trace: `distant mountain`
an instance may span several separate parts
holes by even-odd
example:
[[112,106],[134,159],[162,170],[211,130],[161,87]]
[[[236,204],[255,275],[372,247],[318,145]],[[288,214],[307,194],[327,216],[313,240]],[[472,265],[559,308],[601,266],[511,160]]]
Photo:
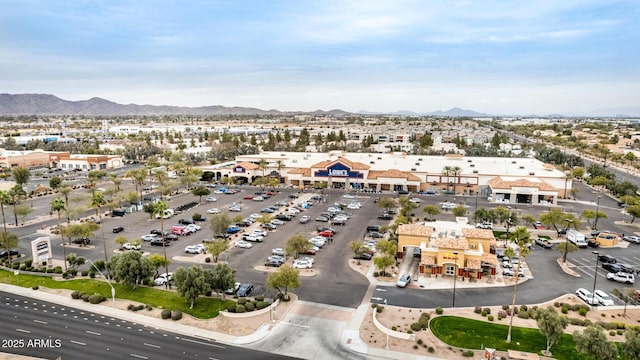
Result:
[[468,110],[459,108],[453,108],[446,111],[437,111],[425,113],[420,113],[406,110],[389,113],[379,112],[371,112],[363,110],[359,111],[358,110],[358,114],[371,115],[381,115],[385,114],[388,115],[411,116],[430,116],[453,117],[484,117],[492,115],[477,112],[472,110]]
[[[53,95],[45,94],[0,94],[0,115],[77,115],[100,116],[135,115],[192,115],[197,116],[220,115],[280,115],[305,114],[305,112],[283,112],[276,110],[265,110],[243,107],[228,107],[217,105],[198,107],[183,107],[163,105],[159,106],[152,105],[120,104],[100,98],[95,97],[88,100],[74,101],[63,100]],[[317,110],[308,114],[321,115],[328,115],[338,117],[347,115],[350,113],[340,110],[327,111]]]

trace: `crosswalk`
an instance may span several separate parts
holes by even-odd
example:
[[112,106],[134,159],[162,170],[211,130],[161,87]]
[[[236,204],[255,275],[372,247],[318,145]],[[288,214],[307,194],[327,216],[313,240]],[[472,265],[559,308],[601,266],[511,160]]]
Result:
[[[574,269],[582,275],[591,278],[593,278],[595,274],[595,269],[596,261],[595,256],[586,258],[584,257],[570,257],[568,261],[575,265]],[[628,256],[624,257],[616,256],[617,261],[620,263],[624,263],[629,265],[636,269],[640,269],[640,257],[634,256]],[[607,270],[602,268],[601,263],[602,262],[598,262],[598,270],[597,274],[599,278],[603,278],[606,279]]]

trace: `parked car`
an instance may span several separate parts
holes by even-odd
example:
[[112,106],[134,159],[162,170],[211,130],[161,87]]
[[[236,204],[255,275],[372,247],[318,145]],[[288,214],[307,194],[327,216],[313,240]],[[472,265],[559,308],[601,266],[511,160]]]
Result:
[[403,288],[410,284],[411,280],[411,276],[408,274],[403,274],[398,280],[396,285],[399,287]]
[[280,248],[275,248],[273,249],[272,250],[272,254],[275,255],[281,256],[285,256],[285,252],[284,249]]
[[291,221],[293,217],[287,214],[280,214],[276,215],[276,217],[277,220],[286,221]]
[[635,274],[636,272],[636,271],[631,265],[623,263],[616,263],[617,267],[618,265],[620,269],[620,271],[628,273]]
[[293,263],[292,267],[294,268],[301,269],[310,269],[313,267],[313,263],[311,261],[304,259],[296,259]]
[[590,247],[595,248],[599,247],[599,244],[597,240],[595,239],[590,239],[588,240],[587,241],[587,246]]
[[633,235],[626,235],[623,237],[623,241],[624,240],[631,243],[636,244],[640,244],[640,237]]
[[8,258],[10,254],[11,257],[17,256],[21,255],[20,254],[18,250],[11,249],[8,253],[7,250],[1,250],[0,253],[0,258]]
[[598,303],[597,302],[594,298],[592,293],[584,288],[580,288],[576,290],[576,296],[585,302],[590,305],[594,305]]
[[593,293],[595,301],[604,306],[613,306],[614,302],[612,298],[602,290],[597,290]]
[[85,237],[80,237],[82,238],[77,238],[73,240],[73,243],[83,245],[87,245],[91,243],[91,241],[90,239]]
[[551,242],[547,239],[541,238],[536,238],[535,240],[535,244],[544,248],[551,249],[553,246]]
[[[503,270],[503,276],[514,276],[515,274],[515,269],[511,268],[506,268],[504,269]],[[520,268],[518,273],[518,277],[523,277],[525,276],[524,269],[522,268]]]
[[384,238],[384,234],[383,234],[379,232],[373,231],[368,233],[368,236],[372,238],[375,238],[379,239]]
[[178,221],[179,224],[186,225],[195,224],[195,223],[192,219],[188,219],[184,218]]
[[265,266],[270,267],[279,267],[285,262],[282,262],[278,260],[267,260],[267,263],[266,261]]
[[113,228],[113,233],[119,233],[124,231],[124,227],[122,226],[118,226]]
[[236,241],[234,246],[240,248],[247,249],[252,248],[252,244],[244,240],[238,240],[240,241]]
[[288,197],[292,199],[297,199],[299,196],[296,194],[289,194]]
[[207,209],[207,213],[212,214],[219,214],[220,212],[221,211],[217,208],[212,208],[208,210]]
[[165,285],[166,283],[171,281],[172,279],[172,272],[167,273],[163,273],[159,275],[155,280],[154,278],[154,284],[157,286]]
[[237,296],[240,297],[244,297],[249,296],[252,291],[254,287],[255,286],[251,283],[244,283],[246,284],[242,284],[236,293]]
[[614,273],[622,271],[622,269],[617,264],[611,263],[602,263],[602,268],[610,272],[612,272]]
[[309,222],[311,219],[311,217],[307,215],[302,216],[299,220],[299,221],[301,224],[305,224]]
[[371,253],[367,252],[360,254],[360,256],[354,256],[354,259],[365,260],[371,260],[373,256]]
[[141,236],[141,240],[146,241],[151,241],[155,239],[159,239],[161,237],[157,234],[146,234]]
[[133,250],[138,251],[141,249],[141,245],[138,244],[136,245],[130,243],[126,243],[121,246],[122,250]]
[[278,219],[273,219],[270,221],[270,225],[271,224],[275,226],[280,226],[284,225],[284,222],[282,220]]
[[616,263],[617,261],[613,256],[602,254],[603,255],[598,255],[598,260],[603,263]]
[[271,223],[265,223],[267,224],[263,224],[259,225],[264,229],[269,230],[275,230],[277,229],[276,225],[275,225]]
[[206,248],[205,247],[204,245],[191,245],[186,247],[185,248],[185,253],[194,254],[199,254],[204,253]]
[[256,234],[243,234],[242,239],[242,240],[246,241],[257,242],[261,242],[263,241],[263,237]]
[[392,220],[393,218],[394,217],[390,214],[385,212],[385,213],[378,215],[378,219],[385,220]]
[[608,280],[610,280],[622,283],[630,284],[634,284],[635,282],[635,278],[633,274],[628,273],[620,271],[621,272],[612,273],[608,273],[606,276]]
[[241,231],[240,227],[236,226],[229,226],[226,231],[227,234],[233,234],[237,233]]
[[241,283],[237,282],[235,282],[233,287],[225,291],[225,294],[232,295],[236,293],[240,287],[241,285]]
[[[163,241],[161,238],[157,238],[150,241],[150,245],[155,246],[163,246]],[[165,238],[164,245],[165,246],[170,246],[170,241]]]
[[493,226],[492,223],[486,222],[481,222],[483,223],[478,223],[474,226],[477,228],[483,229],[487,229],[491,230]]
[[275,210],[269,207],[265,208],[264,208],[259,211],[262,213],[274,213],[275,211]]
[[321,215],[321,216],[316,217],[315,220],[316,221],[323,222],[327,222],[331,219],[329,217]]
[[211,197],[207,197],[206,200],[208,202],[216,202],[217,200],[217,198],[213,197],[209,196]]
[[264,230],[259,229],[255,228],[257,229],[253,229],[251,233],[252,234],[259,236],[264,237],[268,236],[268,232]]

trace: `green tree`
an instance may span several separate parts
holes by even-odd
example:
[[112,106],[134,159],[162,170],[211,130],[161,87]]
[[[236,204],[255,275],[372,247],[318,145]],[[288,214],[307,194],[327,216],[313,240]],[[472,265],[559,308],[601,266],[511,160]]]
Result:
[[556,250],[560,252],[562,254],[563,258],[563,262],[566,262],[568,252],[569,254],[578,250],[578,247],[572,243],[567,241],[563,242],[559,243],[556,248]]
[[192,266],[187,269],[180,267],[175,270],[173,274],[173,279],[176,286],[176,290],[179,295],[184,298],[189,305],[190,309],[192,309],[198,297],[207,293],[211,288],[204,271],[201,266]]
[[467,210],[466,207],[462,205],[459,205],[452,209],[452,214],[457,217],[462,217],[466,215],[467,214]]
[[397,207],[397,202],[394,198],[388,197],[381,197],[377,202],[378,207],[379,207],[385,210],[394,209]]
[[602,328],[593,326],[589,326],[581,333],[577,331],[573,332],[573,337],[576,343],[576,349],[580,352],[592,357],[593,359],[604,360],[616,360],[618,357],[618,352],[617,348],[613,343],[609,342]]
[[214,262],[218,262],[218,257],[225,251],[227,250],[228,244],[227,240],[222,238],[220,238],[206,243],[208,253],[213,257]]
[[120,235],[115,238],[114,241],[118,246],[118,248],[122,250],[122,246],[130,241],[127,238],[127,237]]
[[626,212],[632,217],[630,221],[630,223],[633,223],[635,219],[635,218],[640,217],[640,205],[631,205],[626,208]]
[[394,257],[388,255],[384,255],[382,256],[378,256],[374,257],[373,262],[374,260],[374,265],[380,270],[382,275],[386,274],[386,268],[394,264],[396,262],[395,261]]
[[441,212],[439,208],[436,206],[431,204],[429,205],[424,206],[423,211],[423,212],[429,216],[429,219],[435,219],[435,216],[439,215]]
[[631,327],[626,329],[625,330],[625,342],[621,346],[623,355],[627,359],[640,359],[640,329],[637,327]]
[[5,210],[5,205],[10,203],[11,201],[11,197],[8,191],[2,190],[0,190],[0,208],[2,216],[3,224],[3,231],[6,235],[7,231],[7,228]]
[[360,264],[360,258],[364,253],[368,251],[368,249],[364,244],[364,242],[360,240],[355,240],[357,241],[352,241],[348,244],[351,250],[354,254],[354,258],[358,259],[357,260],[357,263]]
[[53,176],[49,181],[49,186],[50,188],[55,190],[59,188],[61,186],[62,182],[61,178],[57,176]]
[[110,261],[108,267],[112,276],[115,281],[125,286],[130,287],[135,289],[139,285],[143,284],[144,280],[150,278],[154,271],[151,260],[145,257],[139,252],[127,252],[122,254],[112,256]]
[[285,246],[287,254],[293,254],[295,259],[300,255],[298,254],[304,253],[313,247],[313,244],[304,236],[299,234],[295,234],[287,239],[286,246]]
[[536,312],[536,320],[539,331],[547,338],[547,344],[546,351],[549,352],[551,347],[559,340],[568,324],[568,321],[566,317],[560,315],[551,305],[540,309]]
[[624,304],[623,316],[626,316],[627,305],[629,304],[638,305],[638,299],[636,295],[636,291],[635,288],[627,287],[621,290],[615,287],[612,291],[612,295],[620,299]]
[[19,211],[17,211],[17,206],[19,205],[26,194],[26,193],[20,185],[15,185],[15,186],[11,188],[8,192],[12,206],[14,217],[15,224],[17,227],[18,223],[18,215]]
[[15,215],[21,219],[21,223],[22,225],[26,221],[26,217],[33,212],[33,208],[30,206],[26,204],[19,204],[15,206],[13,210]]
[[10,250],[11,250],[18,246],[19,241],[19,237],[15,234],[10,232],[3,231],[0,235],[0,249],[7,251],[8,263],[9,267],[11,267],[12,261],[12,256]]
[[11,169],[13,179],[20,188],[22,190],[25,184],[27,184],[31,175],[31,174],[28,168],[20,166],[16,166]]
[[75,270],[77,270],[79,266],[83,265],[86,261],[86,259],[74,253],[70,253],[67,257],[66,259],[70,266]]
[[221,234],[225,234],[227,229],[231,223],[231,221],[227,214],[216,214],[211,217],[210,222],[210,228],[215,237]]
[[571,224],[575,229],[580,229],[580,223],[579,219],[572,214],[563,212],[563,211],[557,208],[553,208],[539,216],[540,222],[544,225],[549,228],[553,227],[557,231],[555,232],[560,232],[560,229],[564,229],[567,227],[567,223]]
[[270,274],[269,275],[266,280],[266,286],[273,289],[277,290],[279,294],[283,301],[289,301],[289,297],[288,292],[289,289],[295,289],[300,286],[299,271],[298,269],[295,269],[288,265],[282,265],[277,271]]
[[159,275],[159,271],[158,269],[162,267],[168,267],[169,264],[170,266],[171,261],[167,259],[163,256],[157,253],[153,253],[148,256],[153,272],[153,276],[154,278],[158,276]]
[[513,318],[517,310],[516,311],[517,290],[520,277],[519,275],[521,266],[525,258],[529,251],[529,246],[531,243],[531,236],[529,231],[523,226],[518,226],[511,235],[511,240],[515,243],[519,250],[519,259],[518,264],[516,270],[514,274],[515,280],[515,284],[513,289],[512,306],[513,310],[511,314],[507,337],[505,342],[510,343],[511,341],[511,334],[512,328]]
[[[104,195],[101,191],[93,191],[90,201],[90,206],[96,210],[96,215],[98,218],[100,224],[102,223],[101,216],[102,214],[101,207],[105,205],[106,201]],[[108,262],[108,258],[107,251],[106,242],[104,234],[104,231],[102,231],[102,235],[103,249],[105,258],[105,262]]]
[[211,194],[211,191],[207,188],[203,186],[199,186],[192,190],[192,194],[199,197],[199,202],[202,202],[202,198],[203,196],[207,196]]
[[235,277],[236,271],[227,264],[217,264],[213,270],[208,277],[208,281],[212,291],[222,295],[223,300],[225,297],[225,290],[233,288],[235,281]]

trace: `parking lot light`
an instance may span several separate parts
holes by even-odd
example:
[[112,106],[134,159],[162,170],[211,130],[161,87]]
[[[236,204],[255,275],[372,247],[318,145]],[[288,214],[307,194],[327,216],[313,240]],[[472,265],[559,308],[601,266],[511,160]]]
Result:
[[106,277],[94,263],[91,259],[85,260],[90,263],[107,282],[107,283],[111,288],[112,302],[115,303],[115,289],[112,285],[110,281]]
[[595,254],[596,260],[595,270],[594,279],[593,289],[592,294],[592,301],[591,299],[592,304],[590,305],[596,305],[598,304],[593,304],[595,301],[595,297],[596,285],[598,269],[599,253],[598,251],[593,251],[593,254]]
[[567,224],[565,228],[565,247],[563,255],[563,263],[566,263],[568,251],[568,239],[566,234],[569,229],[570,225],[572,222],[572,220],[570,219],[565,219],[565,220]]

